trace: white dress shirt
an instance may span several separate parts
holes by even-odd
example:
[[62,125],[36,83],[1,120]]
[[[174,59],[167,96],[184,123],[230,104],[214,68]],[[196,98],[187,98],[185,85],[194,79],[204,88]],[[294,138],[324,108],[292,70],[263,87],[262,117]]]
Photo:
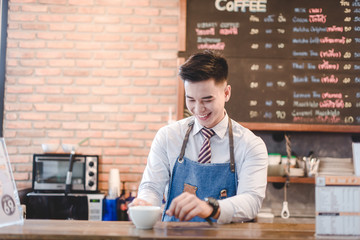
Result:
[[[237,195],[219,201],[221,211],[217,222],[221,223],[240,222],[254,219],[261,207],[265,194],[267,182],[267,173],[268,155],[266,147],[263,141],[249,130],[232,120],[234,140],[234,150],[236,171],[238,179]],[[158,131],[152,143],[146,166],[139,189],[138,197],[147,201],[154,205],[160,206],[164,195],[171,177],[172,171],[176,161],[180,153],[181,147],[188,127],[188,123],[194,118],[190,117],[163,127]],[[212,128],[216,134],[210,139],[211,145],[211,163],[219,163],[230,162],[228,127],[228,115],[226,115],[222,121]],[[200,131],[202,127],[195,118],[195,123],[185,150],[185,157],[196,162],[204,139]]]

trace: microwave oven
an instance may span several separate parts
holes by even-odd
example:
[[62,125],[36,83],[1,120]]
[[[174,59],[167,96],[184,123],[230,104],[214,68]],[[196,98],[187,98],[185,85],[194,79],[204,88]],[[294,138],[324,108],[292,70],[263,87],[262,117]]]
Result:
[[77,194],[75,193],[69,193],[66,197],[64,193],[39,193],[29,192],[26,197],[26,219],[53,219],[74,220],[102,221],[102,214],[104,194],[98,193],[96,194],[92,193],[88,194],[82,193]]
[[[66,179],[69,168],[70,160],[70,154],[33,154],[33,171],[32,186],[34,192],[64,192],[66,187]],[[79,193],[94,193],[98,192],[98,169],[99,157],[96,155],[75,155],[73,162],[71,187],[70,192]]]

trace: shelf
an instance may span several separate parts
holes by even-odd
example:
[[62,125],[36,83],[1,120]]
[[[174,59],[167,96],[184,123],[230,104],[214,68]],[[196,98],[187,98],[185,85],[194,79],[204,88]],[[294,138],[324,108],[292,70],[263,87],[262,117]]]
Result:
[[[315,178],[311,177],[290,177],[290,183],[294,183],[311,184],[315,184]],[[267,179],[268,183],[285,183],[286,179],[286,177],[274,176],[269,176]]]

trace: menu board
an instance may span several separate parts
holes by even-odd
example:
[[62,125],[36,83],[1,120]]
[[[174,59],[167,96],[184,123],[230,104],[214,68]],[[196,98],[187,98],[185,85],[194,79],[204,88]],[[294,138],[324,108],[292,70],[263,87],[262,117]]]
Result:
[[229,66],[229,83],[232,87],[232,97],[226,108],[232,118],[255,130],[331,131],[338,132],[360,132],[360,0],[233,0],[182,0],[184,8],[185,34],[184,48],[178,55],[185,58],[194,53],[209,49],[220,52],[227,58]]

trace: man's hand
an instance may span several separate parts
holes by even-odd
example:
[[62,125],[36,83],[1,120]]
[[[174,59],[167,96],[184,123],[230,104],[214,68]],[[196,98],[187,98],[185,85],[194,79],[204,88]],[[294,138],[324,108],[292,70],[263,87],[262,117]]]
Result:
[[[177,218],[181,221],[188,221],[197,216],[204,218],[208,217],[212,212],[213,210],[214,209],[210,206],[204,201],[203,201],[196,197],[196,195],[187,192],[183,192],[182,194],[177,197],[173,199],[169,208],[166,212],[167,215],[176,217]],[[219,214],[215,214],[215,218],[217,218]]]
[[128,207],[137,206],[150,206],[153,205],[148,202],[144,200],[139,198],[135,198],[128,206]]

